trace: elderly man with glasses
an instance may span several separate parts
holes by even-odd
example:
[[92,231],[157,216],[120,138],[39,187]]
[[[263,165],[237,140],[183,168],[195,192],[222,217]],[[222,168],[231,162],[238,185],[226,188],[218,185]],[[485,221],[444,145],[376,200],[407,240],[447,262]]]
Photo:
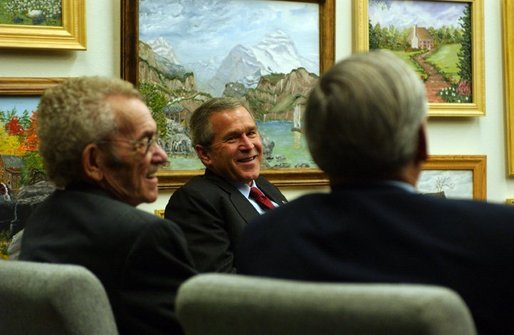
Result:
[[178,334],[182,332],[175,316],[174,303],[177,288],[183,281],[196,273],[181,229],[174,223],[134,208],[141,203],[155,201],[158,194],[156,173],[159,166],[167,162],[167,155],[156,142],[156,124],[139,93],[130,83],[117,79],[97,77],[72,78],[44,93],[37,111],[40,149],[49,178],[58,188],[37,209],[26,224],[19,259],[42,262],[77,264],[88,268],[100,279],[108,294],[120,333],[149,334]]

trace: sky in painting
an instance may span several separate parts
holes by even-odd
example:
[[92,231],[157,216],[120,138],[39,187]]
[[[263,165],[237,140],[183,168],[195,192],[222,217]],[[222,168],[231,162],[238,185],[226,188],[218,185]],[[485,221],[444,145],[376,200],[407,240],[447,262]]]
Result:
[[470,3],[457,2],[435,1],[414,1],[392,0],[390,8],[383,6],[377,6],[370,2],[368,13],[369,18],[373,24],[379,23],[383,27],[394,26],[398,28],[402,28],[411,27],[415,24],[420,27],[430,27],[439,28],[443,26],[458,26],[458,20],[463,14],[464,10]]
[[0,99],[0,111],[10,111],[15,107],[20,116],[23,111],[27,110],[31,112],[36,109],[39,102],[40,97],[16,97],[2,96]]
[[219,60],[227,54],[238,42],[243,41],[246,46],[252,46],[258,43],[266,34],[280,29],[289,35],[296,45],[299,52],[303,57],[316,59],[319,55],[319,18],[318,13],[319,5],[315,3],[309,3],[278,1],[250,0],[140,0],[139,11],[139,28],[140,38],[144,41],[149,41],[160,36],[166,38],[172,45],[179,61],[185,63],[193,62],[205,59],[207,55]]

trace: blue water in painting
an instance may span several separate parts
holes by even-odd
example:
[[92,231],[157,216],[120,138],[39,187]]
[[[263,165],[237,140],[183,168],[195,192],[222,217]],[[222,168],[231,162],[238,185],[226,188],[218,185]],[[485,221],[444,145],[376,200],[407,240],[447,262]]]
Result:
[[[269,121],[267,122],[256,122],[264,142],[268,139],[274,141],[275,145],[272,154],[272,158],[268,160],[264,159],[263,168],[295,168],[316,167],[308,151],[304,134],[296,131],[291,131],[293,125],[292,121]],[[201,169],[203,166],[196,156],[187,157],[176,155],[170,155],[171,167],[172,170],[182,170]]]

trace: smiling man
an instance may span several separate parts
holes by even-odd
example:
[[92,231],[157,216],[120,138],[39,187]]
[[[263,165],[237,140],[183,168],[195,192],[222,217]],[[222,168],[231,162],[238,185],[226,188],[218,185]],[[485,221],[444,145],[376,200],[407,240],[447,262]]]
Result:
[[[251,220],[270,209],[287,202],[279,190],[263,177],[259,176],[263,147],[254,118],[243,102],[232,98],[213,98],[196,109],[190,118],[190,129],[193,146],[199,158],[206,167],[204,175],[195,177],[176,191],[171,197],[165,211],[165,216],[178,224],[183,230],[198,271],[203,272],[236,272],[234,265],[234,255],[243,227]],[[261,191],[269,200],[266,205],[252,198],[256,188]]]
[[120,334],[181,334],[182,330],[175,317],[174,302],[177,289],[183,281],[196,273],[182,232],[176,224],[135,208],[139,203],[155,201],[158,196],[156,170],[168,160],[166,154],[156,141],[156,124],[137,90],[129,83],[119,79],[96,77],[81,77],[68,80],[44,93],[37,111],[40,149],[49,178],[58,189],[42,202],[27,222],[23,236],[20,259],[39,262],[77,264],[86,267],[99,278],[107,292]]

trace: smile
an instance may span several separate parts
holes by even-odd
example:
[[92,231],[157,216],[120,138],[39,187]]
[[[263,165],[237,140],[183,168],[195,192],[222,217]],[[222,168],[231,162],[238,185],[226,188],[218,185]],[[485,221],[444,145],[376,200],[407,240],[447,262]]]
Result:
[[252,161],[256,159],[257,156],[252,156],[250,157],[236,160],[238,161],[236,162],[243,163],[247,163]]

